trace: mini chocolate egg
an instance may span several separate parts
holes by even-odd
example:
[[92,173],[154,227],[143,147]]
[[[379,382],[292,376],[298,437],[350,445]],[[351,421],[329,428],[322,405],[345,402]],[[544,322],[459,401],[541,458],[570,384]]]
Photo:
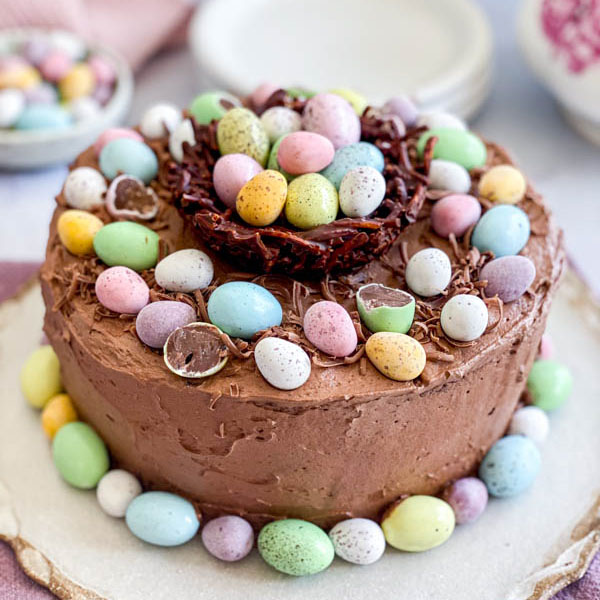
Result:
[[465,194],[451,194],[438,200],[433,206],[430,217],[432,229],[441,237],[446,238],[453,234],[457,237],[463,236],[469,228],[477,223],[481,215],[481,206],[479,202],[475,197]]
[[528,215],[518,207],[510,205],[498,205],[485,212],[475,227],[471,237],[471,244],[481,252],[491,251],[497,257],[519,254],[527,243],[530,233],[530,224]]
[[196,143],[194,129],[190,119],[184,119],[171,131],[169,139],[169,151],[176,162],[181,163],[183,159],[183,144],[186,143],[193,147]]
[[53,49],[48,52],[39,65],[40,71],[44,79],[55,84],[66,75],[73,66],[73,60],[67,53],[58,49]]
[[303,129],[322,135],[331,141],[336,149],[359,141],[361,133],[360,121],[356,113],[348,101],[335,94],[327,93],[319,93],[306,102],[302,117]]
[[88,50],[84,41],[78,36],[68,31],[56,29],[49,32],[48,35],[51,47],[62,51],[68,55],[73,61],[80,60],[85,56]]
[[443,190],[460,194],[465,194],[470,190],[471,184],[471,179],[467,170],[462,166],[457,163],[441,159],[433,159],[431,163],[428,175],[430,189]]
[[45,35],[41,35],[35,34],[35,35],[26,40],[21,48],[21,52],[25,60],[36,66],[40,66],[39,65],[51,49],[49,42]]
[[67,177],[64,184],[63,191],[64,198],[70,207],[82,210],[90,210],[92,207],[101,205],[104,200],[103,198],[107,188],[106,182],[102,174],[97,170],[91,167],[79,167],[72,170]]
[[237,213],[247,223],[253,226],[262,227],[272,224],[280,215],[286,202],[287,184],[285,177],[277,171],[268,169],[258,173],[244,185],[237,195],[236,206]]
[[289,108],[282,106],[275,106],[266,110],[260,117],[261,122],[269,138],[271,144],[275,143],[280,137],[301,130],[301,117],[299,113]]
[[221,285],[212,292],[207,305],[208,314],[211,321],[230,336],[250,339],[256,333],[281,324],[282,318],[282,308],[275,296],[265,288],[254,283],[241,281],[232,281]]
[[197,379],[210,376],[220,371],[228,361],[229,351],[222,337],[222,331],[213,324],[201,322],[195,322],[175,329],[165,341],[163,358],[166,365],[173,373],[181,377]]
[[23,66],[12,65],[7,68],[0,70],[0,89],[5,88],[11,88],[25,90],[40,84],[41,80],[40,74],[36,68],[28,64],[21,65]]
[[544,360],[536,360],[532,367],[527,380],[527,388],[532,398],[533,404],[545,411],[550,412],[557,409],[563,405],[571,394],[573,382],[572,376],[568,368],[557,361],[548,359]]
[[94,74],[88,64],[84,63],[77,63],[59,80],[58,87],[61,98],[68,101],[85,96],[89,96],[93,91],[95,84]]
[[277,157],[279,148],[285,136],[282,136],[274,143],[271,149],[267,163],[267,168],[270,169],[279,171],[286,179],[288,183],[294,179],[295,179],[295,176],[285,171],[281,166],[278,161]]
[[444,112],[429,112],[425,113],[421,113],[417,119],[416,124],[417,127],[425,127],[429,129],[436,129],[440,128],[460,130],[467,130],[466,123],[457,116]]
[[99,302],[105,307],[117,313],[126,314],[136,314],[149,302],[149,288],[145,281],[134,271],[124,266],[117,266],[106,269],[98,277],[95,284],[95,292]]
[[199,249],[183,249],[170,254],[161,260],[156,266],[154,275],[157,284],[169,291],[191,293],[197,290],[202,290],[209,286],[214,276],[214,269],[212,261],[208,255]]
[[418,110],[413,101],[405,94],[390,98],[381,109],[384,114],[394,114],[402,120],[406,127],[413,127],[416,123],[418,116]]
[[307,521],[296,519],[282,519],[270,523],[263,527],[259,534],[257,543],[259,552],[264,561],[275,569],[288,575],[301,576],[314,574],[324,570],[331,564],[335,555],[333,544],[325,532],[314,524]]
[[418,141],[417,148],[419,156],[422,157],[427,141],[432,137],[436,137],[437,141],[434,148],[433,159],[441,159],[456,163],[461,165],[468,170],[485,165],[487,154],[486,148],[482,141],[476,136],[470,132],[459,129],[447,128],[435,128],[427,131],[421,135]]
[[156,216],[159,206],[159,202],[158,197],[152,188],[146,186],[143,181],[134,176],[128,175],[118,175],[111,183],[106,193],[106,208],[111,215],[117,218],[127,218],[145,220],[151,220]]
[[551,337],[549,333],[544,333],[541,338],[540,343],[538,354],[538,359],[551,359],[554,353],[554,349],[553,342]]
[[78,415],[68,394],[61,393],[54,396],[47,402],[42,411],[41,418],[42,427],[48,438],[52,440],[60,428],[67,423],[77,421]]
[[280,89],[281,87],[271,82],[263,82],[256,88],[253,91],[250,95],[249,98],[253,107],[257,110],[257,112],[261,110],[267,101],[273,93]]
[[359,314],[366,327],[374,333],[381,331],[404,333],[408,332],[413,322],[416,304],[414,297],[402,290],[385,286],[377,283],[363,285],[356,293],[356,301]]
[[95,99],[89,96],[83,96],[75,99],[68,104],[68,109],[76,122],[97,118],[101,110],[100,103]]
[[169,103],[158,103],[147,109],[143,114],[140,123],[140,131],[146,137],[152,139],[163,137],[171,133],[179,124],[182,120],[182,114],[178,107]]
[[372,564],[381,558],[385,551],[386,540],[381,527],[373,520],[362,518],[351,518],[337,523],[329,532],[329,537],[333,544],[336,555],[348,562],[360,565],[367,565]]
[[107,472],[99,481],[96,491],[96,495],[98,503],[103,511],[108,515],[115,518],[123,518],[130,503],[143,492],[142,487],[139,481],[133,474],[121,469],[114,469]]
[[115,68],[108,59],[100,55],[96,54],[91,56],[87,59],[87,63],[93,73],[96,84],[107,85],[114,85],[117,76]]
[[363,114],[368,104],[368,100],[361,94],[353,90],[346,88],[337,88],[328,91],[331,93],[340,96],[350,104],[359,117]]
[[490,449],[485,456],[479,467],[479,478],[483,480],[490,495],[500,498],[513,497],[525,491],[532,484],[538,473],[541,465],[541,458],[539,450],[532,440],[521,435],[509,435],[497,441]]
[[25,96],[23,92],[18,89],[9,88],[7,89],[0,90],[0,127],[5,128],[11,127],[16,123],[25,107]]
[[227,515],[213,519],[206,524],[202,530],[201,535],[203,544],[207,551],[213,556],[221,560],[229,562],[234,562],[240,560],[249,554],[253,548],[254,538],[254,533],[251,525],[244,519],[235,515]]
[[96,235],[105,224],[97,217],[89,212],[74,209],[70,209],[63,212],[58,219],[57,224],[57,233],[62,243],[70,253],[79,256],[93,253],[94,249],[93,243]]
[[475,477],[465,477],[455,481],[445,489],[442,495],[442,499],[448,503],[452,508],[454,512],[457,525],[475,522],[483,513],[487,505],[488,499],[488,492],[484,483],[479,479]]
[[27,103],[32,104],[52,104],[58,102],[58,94],[54,86],[46,82],[42,81],[37,85],[27,89],[23,92]]
[[338,211],[338,194],[334,185],[327,179],[318,173],[310,173],[298,177],[289,183],[285,212],[286,219],[293,225],[301,229],[309,229],[332,222],[336,219]]
[[[257,174],[263,171],[263,167],[251,157],[245,154],[237,153],[222,156],[216,161],[213,172],[213,184],[218,197],[228,208],[235,208],[237,196],[243,186]],[[269,163],[269,169],[273,168]]]
[[217,138],[219,149],[222,155],[234,153],[242,153],[251,156],[263,167],[266,163],[270,149],[269,138],[259,118],[251,110],[244,108],[233,108],[222,117],[217,127]]
[[53,104],[35,103],[28,105],[23,109],[14,125],[14,129],[21,130],[62,129],[66,128],[72,124],[72,116],[61,106]]
[[188,501],[181,497],[171,493],[160,491],[149,491],[136,496],[128,505],[125,516],[126,523],[131,532],[140,539],[151,544],[166,547],[178,546],[188,542],[195,536],[199,528],[200,522],[193,505]]
[[444,291],[450,282],[452,272],[450,260],[445,252],[436,248],[426,248],[415,253],[410,259],[406,267],[405,276],[406,282],[411,291],[423,297],[430,297],[435,296]]
[[106,145],[114,140],[124,138],[131,139],[140,142],[144,141],[142,136],[135,130],[127,128],[110,128],[100,134],[93,146],[96,156],[99,157],[103,149]]
[[285,89],[286,94],[293,99],[303,99],[307,100],[313,97],[318,93],[314,90],[305,87],[299,86],[294,86]]
[[278,146],[277,159],[278,163],[284,170],[293,175],[298,175],[308,173],[314,173],[321,170],[331,163],[335,152],[333,145],[329,139],[319,134],[305,131],[298,131],[284,136]]
[[335,302],[324,300],[312,305],[305,313],[303,323],[304,332],[308,340],[321,351],[332,356],[339,357],[349,356],[356,349],[357,343],[357,333],[353,322],[347,310],[341,305]]
[[275,337],[266,337],[259,341],[254,350],[254,356],[256,364],[262,376],[274,387],[284,390],[291,390],[299,388],[308,380],[311,372],[311,360],[304,350],[297,344]]
[[113,94],[113,86],[104,84],[100,84],[96,86],[96,87],[92,95],[92,97],[98,101],[102,106],[106,105],[111,98]]
[[345,215],[349,217],[364,217],[372,213],[379,207],[385,196],[386,190],[386,182],[382,174],[375,168],[368,166],[362,166],[349,170],[342,180],[339,190],[339,198],[340,208]]
[[137,334],[141,341],[152,348],[163,348],[170,334],[176,329],[192,323],[196,321],[196,311],[189,305],[183,302],[165,300],[149,303],[137,314],[135,325]]
[[442,499],[431,496],[415,495],[400,501],[387,510],[381,523],[386,540],[393,547],[403,551],[412,552],[420,552],[429,550],[442,544],[450,538],[455,526],[455,517],[451,506]]
[[411,381],[420,375],[425,367],[426,361],[426,355],[422,345],[412,337],[401,333],[391,332],[378,332],[369,337],[366,344],[366,354],[371,362],[383,375],[397,381]]
[[321,173],[325,177],[339,190],[343,178],[346,174],[350,170],[360,166],[369,166],[382,173],[384,166],[384,158],[382,153],[377,147],[370,143],[361,141],[357,143],[345,146],[336,150],[334,157],[330,165],[325,168]]
[[142,142],[123,137],[114,140],[105,145],[100,154],[99,165],[102,172],[110,181],[121,174],[131,175],[137,177],[147,184],[156,177],[158,170],[158,161],[154,153],[149,146]]
[[141,271],[154,267],[158,259],[159,237],[157,233],[138,223],[122,221],[124,222],[114,222],[104,226],[94,237],[94,248],[99,258],[106,264],[110,266],[125,266],[136,271]]
[[508,431],[509,435],[522,435],[528,437],[537,444],[543,443],[548,436],[550,424],[546,412],[537,406],[530,405],[520,408],[514,413],[511,419]]
[[202,93],[194,99],[190,105],[188,111],[198,124],[203,125],[207,125],[214,120],[219,120],[231,109],[241,106],[240,100],[236,97],[226,92],[220,91]]
[[487,263],[482,269],[478,280],[483,281],[487,280],[487,285],[485,288],[485,293],[487,297],[492,297],[496,295],[505,303],[514,301],[521,297],[533,282],[535,278],[536,272],[535,264],[528,257],[518,256],[504,256],[493,260]]
[[478,339],[486,330],[488,323],[488,310],[486,304],[477,296],[466,294],[459,294],[449,299],[443,306],[440,317],[440,323],[443,330],[446,335],[454,340],[466,342]]
[[38,348],[29,355],[20,372],[20,381],[22,393],[30,405],[39,409],[43,408],[51,398],[55,396],[63,390],[60,371],[60,364],[56,354],[51,345],[43,345]]
[[479,182],[478,190],[480,196],[494,202],[505,204],[516,204],[522,200],[526,191],[527,183],[522,173],[512,165],[498,165],[493,167],[482,176]]

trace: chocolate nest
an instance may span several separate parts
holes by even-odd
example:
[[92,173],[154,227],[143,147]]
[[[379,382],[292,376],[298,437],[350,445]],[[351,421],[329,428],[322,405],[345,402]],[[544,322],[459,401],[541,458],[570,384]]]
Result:
[[[397,127],[394,119],[383,115],[369,107],[361,118],[362,140],[373,143],[383,152],[385,164],[383,172],[387,185],[385,198],[374,214],[364,218],[340,218],[331,223],[305,231],[294,228],[281,216],[274,225],[260,228],[250,227],[218,199],[212,181],[212,172],[219,155],[215,122],[205,126],[194,123],[196,145],[184,144],[184,157],[181,165],[170,164],[169,180],[180,209],[190,217],[200,239],[213,250],[229,257],[245,267],[266,273],[276,272],[317,276],[344,271],[363,265],[384,253],[398,237],[405,226],[415,221],[425,200],[429,167],[432,157],[435,138],[429,139],[422,161],[417,158],[416,143],[422,130],[412,129],[405,134]],[[269,105],[287,105],[301,113],[305,102],[277,92],[269,99]]]

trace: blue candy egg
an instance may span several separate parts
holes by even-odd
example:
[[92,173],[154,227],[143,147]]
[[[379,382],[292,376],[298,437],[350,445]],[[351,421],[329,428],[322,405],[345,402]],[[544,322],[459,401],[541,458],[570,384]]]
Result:
[[490,494],[496,497],[502,498],[516,496],[528,488],[533,482],[539,471],[541,463],[540,453],[535,443],[529,438],[519,435],[510,435],[502,438],[493,445],[484,458],[479,469],[479,478],[483,480]]
[[350,170],[359,166],[370,166],[382,173],[384,166],[384,158],[382,153],[377,147],[370,143],[361,141],[341,147],[335,153],[333,160],[321,173],[324,176],[339,189],[342,180],[345,174]]
[[155,154],[145,143],[132,139],[123,137],[115,139],[104,146],[100,154],[99,161],[100,168],[102,172],[107,178],[112,180],[119,174],[125,174],[137,177],[147,184],[157,175],[158,169],[158,162]]
[[57,104],[33,103],[26,107],[20,115],[14,126],[17,130],[59,129],[65,128],[72,124],[72,119],[69,113],[63,108]]
[[141,540],[158,546],[176,546],[186,543],[196,535],[199,527],[199,520],[192,504],[183,498],[174,494],[160,491],[150,491],[142,494],[133,499],[127,509],[125,517],[126,523],[132,533]]
[[492,251],[496,257],[512,255],[517,255],[527,243],[530,233],[530,225],[528,216],[523,210],[515,206],[503,204],[492,208],[483,215],[475,227],[471,239],[471,244],[476,247],[482,252]]
[[257,332],[281,324],[282,316],[282,308],[276,297],[263,287],[249,282],[235,281],[226,283],[216,288],[209,298],[207,309],[209,317],[212,323],[231,336],[249,339]]

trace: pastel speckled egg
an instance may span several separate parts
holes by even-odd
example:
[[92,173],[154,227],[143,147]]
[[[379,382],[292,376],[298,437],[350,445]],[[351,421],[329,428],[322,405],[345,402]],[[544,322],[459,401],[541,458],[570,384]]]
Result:
[[198,124],[206,125],[212,121],[221,119],[230,109],[241,106],[238,98],[224,91],[213,91],[204,93],[197,96],[190,105],[188,110]]
[[22,393],[30,405],[36,408],[40,409],[44,407],[48,401],[62,390],[62,384],[60,370],[60,364],[56,354],[51,345],[43,345],[38,348],[29,355],[20,372],[20,381]]
[[487,263],[481,271],[479,277],[480,281],[487,280],[487,285],[485,289],[486,296],[491,297],[496,295],[505,303],[514,301],[521,297],[533,282],[535,278],[536,272],[535,264],[527,257],[516,255],[518,256],[504,256],[493,260]]
[[78,417],[77,413],[70,398],[67,394],[62,393],[52,397],[43,408],[41,416],[41,422],[44,432],[49,439],[53,439],[58,430],[67,423],[77,421]]
[[195,291],[204,289],[210,285],[214,275],[214,267],[212,261],[208,255],[199,249],[182,249],[167,256],[158,263],[155,269],[155,279],[158,285],[169,291],[190,293]]
[[275,337],[265,337],[257,344],[254,351],[255,362],[262,376],[274,387],[284,390],[296,389],[304,384],[309,378],[311,371],[311,362],[306,352],[297,344]]
[[498,257],[518,254],[527,243],[530,233],[530,222],[527,214],[518,207],[510,205],[500,205],[492,208],[483,215],[475,227],[471,239],[471,244],[476,247],[482,252],[491,251]]
[[104,195],[107,190],[106,182],[102,174],[97,170],[91,167],[78,167],[70,172],[64,183],[63,191],[64,197],[68,205],[74,208],[82,210],[88,210],[95,206],[101,205],[104,200]]
[[142,487],[139,481],[133,474],[121,469],[114,469],[107,472],[101,479],[98,484],[96,491],[96,495],[98,503],[103,511],[108,515],[117,518],[121,518],[125,516],[129,504],[138,496],[142,493]]
[[11,127],[17,121],[25,106],[26,101],[24,93],[20,90],[16,89],[4,89],[0,91],[0,127],[5,128]]
[[23,91],[27,103],[39,103],[52,104],[58,102],[58,94],[54,86],[46,82],[40,82],[40,84]]
[[430,217],[433,230],[441,237],[448,238],[452,232],[456,237],[461,237],[469,228],[477,223],[481,215],[481,206],[478,200],[474,196],[463,194],[450,194],[437,201],[432,208]]
[[73,65],[73,60],[67,53],[59,49],[52,49],[44,57],[39,66],[40,71],[45,80],[56,83],[66,75]]
[[261,227],[272,224],[280,215],[286,202],[287,188],[287,182],[285,178],[280,172],[268,169],[260,172],[247,182],[238,193],[236,204],[237,213],[247,223],[254,226]]
[[231,336],[249,339],[258,332],[281,324],[282,316],[282,307],[273,294],[263,287],[250,282],[232,281],[219,286],[212,292],[207,305],[208,314],[212,323]]
[[551,359],[554,353],[554,349],[553,342],[551,337],[549,333],[544,333],[540,341],[538,359]]
[[401,95],[391,98],[385,103],[382,109],[385,114],[393,114],[399,117],[407,128],[415,125],[418,117],[418,110],[413,101],[406,95]]
[[196,311],[189,305],[183,302],[165,300],[149,303],[138,313],[135,325],[137,334],[141,341],[152,348],[162,348],[166,342],[170,334],[176,329],[196,321]]
[[101,106],[97,100],[88,96],[83,96],[68,103],[68,109],[76,122],[97,118],[101,110]]
[[295,177],[295,176],[285,171],[281,166],[278,161],[277,157],[279,148],[285,136],[282,136],[274,143],[271,149],[267,163],[267,166],[269,169],[276,170],[282,173],[288,182],[292,181]]
[[136,271],[140,271],[154,267],[158,259],[159,243],[159,237],[156,232],[138,223],[124,221],[122,222],[114,222],[104,226],[94,237],[94,248],[99,258],[106,264],[110,266],[125,266]]
[[182,162],[184,153],[183,148],[183,144],[186,143],[192,146],[196,143],[193,125],[190,119],[184,119],[171,131],[169,139],[169,150],[172,156],[178,163]]
[[484,483],[479,479],[475,477],[466,477],[456,480],[444,490],[442,497],[452,508],[454,512],[457,524],[465,524],[473,522],[479,518],[485,510],[488,500],[488,492]]
[[430,189],[443,190],[460,194],[465,194],[470,190],[471,184],[471,179],[468,171],[462,166],[457,163],[441,159],[433,159],[431,163],[428,175]]
[[158,103],[149,108],[144,112],[140,121],[140,130],[145,137],[152,139],[159,138],[169,134],[173,131],[182,120],[182,114],[178,107],[169,103]]
[[363,114],[368,104],[366,97],[352,89],[344,88],[337,88],[329,91],[330,93],[338,95],[350,103],[351,106],[359,117]]
[[121,174],[131,175],[137,177],[147,184],[156,177],[158,170],[158,161],[153,151],[145,143],[122,137],[114,140],[105,145],[100,153],[99,164],[102,173],[110,180]]
[[100,55],[96,54],[90,56],[87,60],[88,65],[94,74],[94,78],[97,84],[112,85],[115,81],[117,76],[115,68],[108,59]]
[[382,174],[375,168],[368,166],[363,166],[352,169],[347,172],[342,181],[339,190],[339,201],[342,212],[349,217],[364,217],[370,214],[376,210],[384,199],[386,191],[386,182]]
[[37,103],[32,103],[25,107],[14,124],[14,128],[20,130],[59,129],[65,128],[72,124],[72,119],[69,113],[61,106],[55,104]]
[[445,128],[438,128],[428,130],[420,136],[417,146],[418,154],[422,157],[427,142],[429,138],[434,137],[438,138],[434,148],[433,159],[442,159],[457,163],[461,165],[468,170],[485,165],[487,155],[487,151],[485,146],[481,140],[476,136],[468,131],[464,131],[459,129]]
[[344,307],[335,302],[324,300],[313,304],[305,313],[303,322],[304,332],[308,340],[321,351],[332,356],[341,357],[350,355],[357,347],[357,334],[352,319]]
[[285,212],[287,220],[293,225],[301,229],[309,229],[332,222],[336,219],[338,211],[338,192],[328,179],[317,173],[310,173],[298,177],[289,183]]
[[103,228],[104,224],[99,218],[89,212],[74,209],[70,209],[63,212],[60,216],[57,223],[57,233],[62,243],[69,252],[75,255],[80,256],[93,253],[94,249],[93,243],[96,235]]
[[269,155],[270,145],[268,136],[259,118],[251,110],[244,108],[234,108],[226,113],[219,122],[217,129],[217,138],[219,149],[222,155],[234,153],[241,153],[246,154],[255,159],[261,166],[265,165]]
[[540,469],[541,463],[540,451],[532,440],[521,435],[508,435],[495,443],[485,456],[479,468],[479,477],[484,481],[489,493],[493,496],[501,498],[513,497],[525,491],[532,484]]
[[90,95],[94,89],[95,83],[94,73],[87,63],[78,63],[73,66],[60,80],[58,84],[59,91],[62,98],[67,101]]
[[110,215],[118,219],[126,219],[151,220],[157,215],[159,207],[159,200],[157,195],[151,187],[147,187],[143,181],[134,176],[125,175],[120,175],[113,179],[107,190],[105,197],[105,202],[106,208]]
[[545,411],[536,406],[525,406],[515,411],[510,422],[508,433],[511,435],[523,435],[531,439],[537,444],[544,442],[548,435],[550,426],[548,417]]
[[465,342],[471,341],[479,338],[486,330],[488,323],[488,310],[486,305],[481,298],[473,295],[465,294],[459,294],[449,299],[443,306],[440,317],[440,324],[445,334],[452,339]]
[[101,133],[94,144],[94,153],[99,157],[103,149],[107,144],[117,139],[125,138],[134,140],[140,142],[144,141],[142,136],[135,130],[127,128],[110,128]]
[[188,542],[195,536],[199,528],[200,522],[193,505],[188,501],[181,497],[171,493],[159,491],[152,491],[143,493],[134,498],[128,506],[125,515],[126,524],[132,533],[141,540],[151,544],[167,547],[177,546]]
[[415,495],[402,500],[387,510],[381,524],[387,542],[392,546],[402,551],[415,552],[427,551],[444,543],[451,535],[455,526],[455,518],[454,513],[450,505],[441,499],[431,496]]
[[336,149],[360,141],[361,127],[359,118],[350,103],[336,94],[326,93],[320,93],[308,100],[304,108],[302,119],[303,129],[319,134],[330,139]]
[[262,109],[262,108],[272,94],[281,87],[271,82],[263,82],[253,90],[249,97],[253,107],[258,110]]
[[14,88],[24,90],[39,85],[41,79],[39,71],[34,67],[27,64],[20,66],[16,65],[0,70],[0,88]]
[[426,355],[423,346],[415,339],[405,334],[393,332],[378,332],[369,337],[366,344],[366,354],[373,365],[385,376],[397,381],[410,381],[421,375],[426,363]]
[[[218,197],[228,208],[235,208],[236,201],[238,193],[247,182],[264,169],[257,161],[245,154],[235,153],[220,157],[215,164],[213,172],[213,183]],[[269,163],[269,169],[273,168]],[[276,166],[274,170],[278,170]]]
[[333,145],[329,139],[319,134],[305,131],[298,131],[285,136],[278,145],[277,160],[280,166],[290,174],[297,175],[319,171],[331,163],[335,152]]
[[543,360],[536,360],[532,367],[527,380],[527,388],[532,398],[534,405],[548,412],[555,410],[562,406],[571,394],[573,382],[572,376],[569,369],[563,364],[554,360],[547,359]]
[[301,129],[301,117],[299,113],[289,108],[282,106],[275,106],[266,110],[260,117],[261,122],[268,136],[271,143],[275,143],[280,137],[290,133],[296,132]]
[[452,274],[451,263],[446,253],[436,248],[427,248],[417,252],[410,258],[406,268],[405,275],[407,286],[415,293],[424,297],[430,297],[440,294],[448,286]]
[[95,284],[95,292],[100,303],[108,309],[121,314],[136,314],[149,302],[149,288],[145,281],[134,271],[126,267],[116,266],[105,270],[99,276]]
[[480,196],[494,202],[506,204],[516,204],[522,200],[526,191],[527,183],[522,173],[517,169],[511,165],[498,165],[493,167],[481,177],[478,188]]
[[339,190],[342,181],[347,172],[359,166],[369,166],[382,173],[384,166],[384,158],[382,153],[377,147],[370,143],[363,141],[345,146],[336,150],[333,160],[329,166],[324,169],[321,173],[326,178]]
[[91,489],[95,487],[101,478],[109,469],[109,457],[105,444],[95,431],[87,424],[80,422],[70,422],[61,427],[53,438],[52,449],[54,463],[62,478],[74,487],[82,489]]
[[402,290],[385,286],[377,283],[363,285],[356,293],[356,301],[359,314],[362,320],[369,330],[373,332],[386,331],[402,333],[407,333],[413,322],[416,304],[414,297]]
[[369,565],[379,560],[385,551],[386,540],[381,527],[373,520],[362,518],[351,518],[338,523],[329,531],[329,536],[333,544],[336,555],[348,562],[361,565]]
[[443,112],[429,112],[420,114],[416,122],[417,127],[426,127],[429,129],[434,129],[443,128],[459,130],[463,131],[467,129],[465,122],[458,117],[449,113]]
[[324,570],[331,564],[335,555],[332,542],[324,531],[310,522],[297,519],[284,519],[272,522],[263,527],[258,537],[258,549],[261,556],[266,563],[277,570],[290,575],[301,576],[314,574]]
[[232,515],[228,515],[213,519],[206,524],[202,530],[201,537],[205,548],[210,554],[223,561],[232,562],[240,560],[249,554],[253,547],[254,539],[254,535],[252,527],[246,520],[238,516]]

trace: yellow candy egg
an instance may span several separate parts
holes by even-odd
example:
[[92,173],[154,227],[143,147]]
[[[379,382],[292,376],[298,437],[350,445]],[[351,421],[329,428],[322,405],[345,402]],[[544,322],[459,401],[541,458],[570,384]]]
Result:
[[58,234],[61,241],[68,251],[76,255],[82,255],[94,253],[93,242],[96,233],[103,227],[103,223],[99,218],[88,212],[80,210],[73,209],[63,212],[58,220],[57,227]]
[[336,219],[339,207],[338,194],[334,185],[323,176],[317,173],[310,173],[298,177],[289,183],[285,212],[287,220],[293,225],[301,229],[309,229],[332,222]]
[[43,431],[51,440],[60,428],[67,423],[77,421],[78,417],[75,409],[69,396],[63,393],[52,397],[45,406],[42,412],[41,419]]
[[9,69],[8,69],[0,74],[0,88],[9,88],[28,89],[35,86],[41,81],[41,77],[38,71],[31,65]]
[[237,153],[245,154],[255,159],[261,166],[265,166],[269,154],[270,146],[268,135],[259,118],[253,112],[246,108],[237,107],[230,110],[220,119],[217,128],[217,138],[219,149],[222,155]]
[[95,86],[95,78],[92,70],[86,63],[78,63],[71,68],[63,78],[59,81],[59,91],[63,100],[70,101],[81,97],[90,95],[93,91]]
[[286,202],[287,188],[287,182],[285,178],[280,172],[273,170],[266,170],[260,172],[247,182],[238,193],[236,203],[236,209],[241,218],[247,223],[254,226],[266,226],[272,224],[279,216]]
[[510,165],[499,165],[492,168],[484,174],[479,183],[479,195],[491,201],[506,204],[515,204],[522,200],[525,194],[527,185],[525,178],[519,170]]
[[362,115],[368,104],[368,100],[361,94],[353,90],[346,88],[339,88],[330,90],[330,92],[343,98],[350,103],[353,108],[358,116]]
[[451,535],[455,526],[455,515],[450,505],[441,499],[431,496],[417,495],[406,498],[390,508],[385,514],[381,524],[386,540],[390,545],[402,551],[415,552],[421,552],[437,547],[446,541]]
[[409,381],[414,379],[422,373],[426,363],[426,356],[422,345],[415,339],[405,334],[393,332],[378,332],[371,336],[366,343],[366,353],[372,364],[384,375],[397,381]]
[[48,345],[44,345],[35,350],[28,358],[21,370],[20,377],[21,388],[24,396],[33,407],[41,409],[54,396],[62,391],[62,386],[59,360],[52,347]]

